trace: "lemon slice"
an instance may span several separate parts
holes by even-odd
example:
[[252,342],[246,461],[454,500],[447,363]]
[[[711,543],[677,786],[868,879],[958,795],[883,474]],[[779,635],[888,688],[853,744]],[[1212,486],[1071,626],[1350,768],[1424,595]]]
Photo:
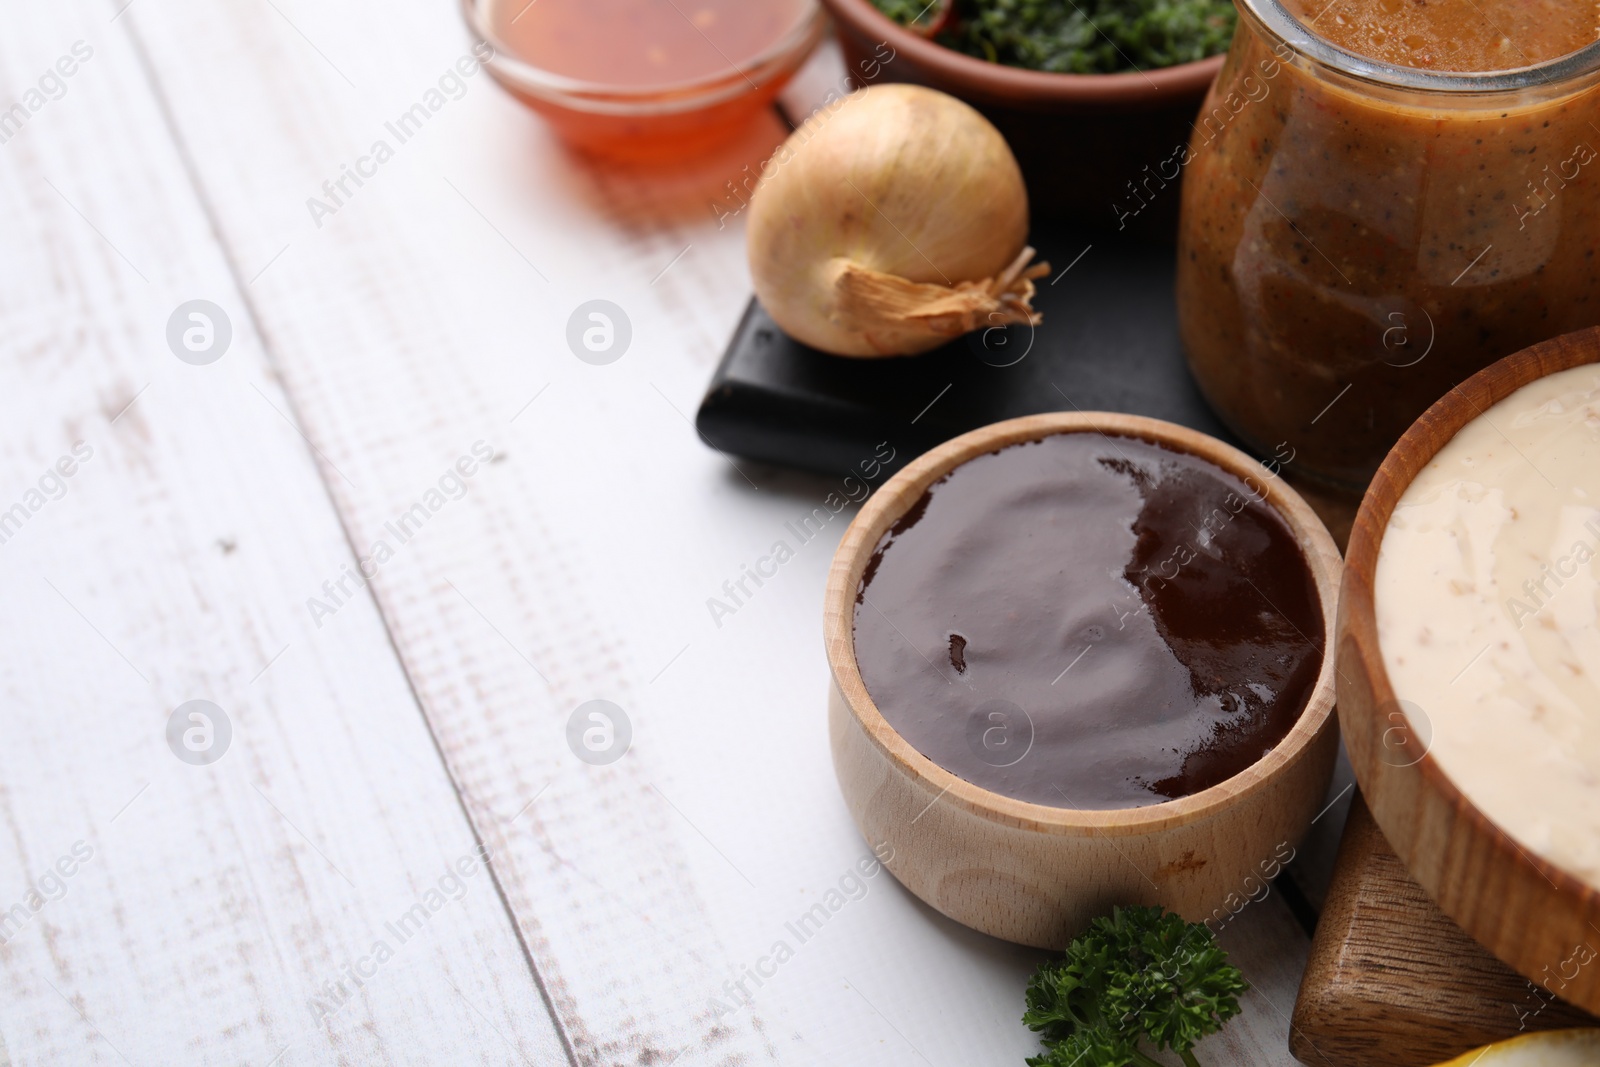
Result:
[[1592,1067],[1600,1063],[1600,1029],[1568,1029],[1524,1035],[1477,1049],[1436,1067]]

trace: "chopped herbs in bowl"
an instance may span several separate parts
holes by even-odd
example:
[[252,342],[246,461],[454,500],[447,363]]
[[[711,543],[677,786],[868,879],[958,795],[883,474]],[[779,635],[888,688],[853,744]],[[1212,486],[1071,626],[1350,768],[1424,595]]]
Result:
[[1028,188],[1033,216],[1095,229],[1131,230],[1148,239],[1173,241],[1180,197],[1169,171],[1165,191],[1144,202],[1128,200],[1132,188],[1190,137],[1197,113],[1224,60],[1237,17],[1230,0],[820,0],[832,16],[847,69],[856,85],[903,81],[937,89],[972,105],[1000,130],[1017,159]]
[[1237,14],[1231,0],[955,0],[947,6],[925,0],[870,0],[877,9],[900,24],[930,32],[935,41],[954,50],[999,64],[1053,73],[1089,74],[1156,69],[1197,61],[1226,50],[1233,34]]

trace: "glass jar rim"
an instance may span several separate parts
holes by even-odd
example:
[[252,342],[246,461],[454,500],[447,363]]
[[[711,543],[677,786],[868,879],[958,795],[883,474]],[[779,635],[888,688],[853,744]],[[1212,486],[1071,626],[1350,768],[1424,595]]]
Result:
[[1507,93],[1535,89],[1569,89],[1576,80],[1600,72],[1600,39],[1566,55],[1530,65],[1493,71],[1428,71],[1372,59],[1341,47],[1321,37],[1286,8],[1281,0],[1237,0],[1239,7],[1251,17],[1256,26],[1303,57],[1350,78],[1392,89],[1459,94]]
[[758,85],[750,80],[752,73],[761,76],[810,51],[815,42],[820,40],[827,26],[827,15],[818,0],[804,0],[795,23],[771,44],[753,56],[738,63],[729,62],[729,69],[670,83],[617,84],[580,79],[554,73],[534,65],[504,43],[489,19],[490,0],[459,0],[468,30],[494,50],[488,64],[509,76],[520,90],[542,98],[588,110],[620,114],[669,112],[700,109],[747,92]]

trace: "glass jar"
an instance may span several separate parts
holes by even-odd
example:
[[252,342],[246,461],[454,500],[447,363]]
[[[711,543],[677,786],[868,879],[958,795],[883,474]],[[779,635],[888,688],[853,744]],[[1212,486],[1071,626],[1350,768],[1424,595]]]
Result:
[[[460,0],[468,28],[487,49],[483,65],[516,99],[541,114],[561,138],[584,153],[609,161],[647,166],[698,162],[735,139],[765,111],[827,33],[827,17],[816,0],[721,0],[725,9],[745,4],[766,20],[748,19],[745,33],[774,30],[750,55],[735,50],[731,58],[699,25],[718,14],[714,5],[695,10],[693,20],[673,2],[567,0],[534,8],[535,0]],[[650,64],[638,62],[638,53],[683,56],[684,47],[668,48],[646,16],[685,23],[679,33],[704,42],[697,58],[708,65],[701,74],[679,68],[671,80],[656,82]],[[587,78],[549,69],[552,56],[565,60],[565,70],[589,69]]]
[[1600,163],[1600,43],[1540,65],[1492,73],[1428,72],[1369,60],[1319,39],[1276,0],[1238,0],[1240,20],[1230,54],[1202,109],[1185,153],[1177,289],[1180,329],[1190,366],[1213,409],[1249,446],[1303,473],[1344,487],[1363,488],[1392,444],[1431,403],[1477,370],[1536,341],[1600,322]]

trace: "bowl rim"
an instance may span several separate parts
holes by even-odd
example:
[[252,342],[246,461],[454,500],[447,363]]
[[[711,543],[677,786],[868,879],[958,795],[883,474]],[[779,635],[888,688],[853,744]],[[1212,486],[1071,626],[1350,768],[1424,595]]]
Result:
[[[1437,400],[1413,423],[1385,457],[1363,497],[1351,529],[1340,596],[1338,646],[1342,653],[1348,644],[1352,669],[1362,671],[1370,688],[1373,710],[1399,704],[1384,661],[1378,638],[1375,606],[1377,559],[1390,516],[1413,480],[1468,423],[1524,386],[1559,372],[1600,362],[1600,326],[1555,337],[1512,354],[1480,370]],[[1440,797],[1457,818],[1467,821],[1476,836],[1492,839],[1502,861],[1537,875],[1563,896],[1600,900],[1600,888],[1522,846],[1513,835],[1491,820],[1447,774],[1430,750],[1411,766],[1423,777],[1426,788]],[[1365,793],[1373,771],[1352,759],[1352,766]],[[1380,805],[1368,800],[1375,820],[1381,820]],[[1348,714],[1355,714],[1356,701],[1343,702]]]
[[859,36],[881,39],[899,52],[903,51],[919,65],[938,74],[952,89],[979,94],[1054,102],[1153,103],[1204,92],[1216,76],[1226,57],[1226,51],[1196,61],[1145,71],[1130,71],[1106,74],[1075,74],[1040,71],[1000,64],[955,51],[907,29],[882,13],[868,0],[820,0],[837,20]]
[[[915,458],[873,493],[846,531],[830,567],[824,601],[824,644],[833,681],[859,726],[898,769],[974,815],[1026,829],[1067,836],[1123,836],[1155,832],[1208,817],[1267,788],[1279,773],[1293,766],[1333,720],[1336,666],[1333,645],[1342,561],[1331,535],[1313,510],[1285,481],[1246,453],[1218,439],[1177,424],[1131,414],[1076,410],[1020,417],[984,426],[952,439]],[[1003,447],[1065,433],[1094,433],[1140,439],[1210,461],[1258,491],[1285,521],[1299,546],[1321,601],[1323,662],[1306,705],[1290,732],[1264,757],[1225,781],[1184,797],[1133,808],[1091,809],[1056,807],[1015,799],[969,782],[920,753],[888,723],[867,691],[856,660],[853,636],[855,597],[865,565],[885,530],[906,511],[934,480],[972,459]]]
[[765,76],[798,67],[820,41],[827,28],[827,15],[819,0],[800,0],[803,6],[792,27],[770,45],[741,63],[729,63],[727,70],[679,82],[621,85],[584,80],[556,74],[526,61],[494,31],[487,12],[494,0],[459,0],[460,11],[470,33],[491,47],[493,53],[486,62],[492,71],[528,94],[574,109],[616,114],[639,115],[698,110],[766,88],[751,81],[751,75]]

